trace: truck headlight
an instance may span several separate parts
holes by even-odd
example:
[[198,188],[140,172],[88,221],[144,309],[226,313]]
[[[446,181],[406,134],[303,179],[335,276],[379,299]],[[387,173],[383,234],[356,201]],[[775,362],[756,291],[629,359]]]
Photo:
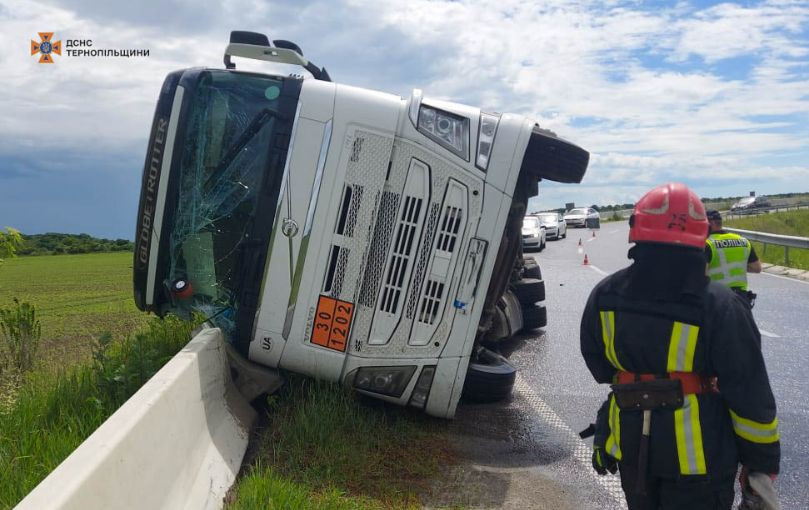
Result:
[[387,367],[362,367],[357,370],[354,379],[353,386],[358,389],[389,396],[400,397],[415,371],[417,366],[391,366]]
[[421,103],[418,119],[418,130],[441,145],[465,160],[469,160],[468,152],[470,123],[468,118],[425,105]]
[[496,115],[485,113],[481,113],[480,118],[478,142],[477,147],[476,166],[485,172],[487,169],[496,132],[499,123],[500,117]]

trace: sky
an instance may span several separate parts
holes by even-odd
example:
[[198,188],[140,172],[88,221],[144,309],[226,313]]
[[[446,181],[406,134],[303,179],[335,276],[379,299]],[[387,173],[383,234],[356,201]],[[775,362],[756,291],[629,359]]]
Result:
[[[336,82],[407,96],[417,87],[427,96],[479,106],[487,111],[521,113],[591,152],[590,167],[581,185],[542,183],[528,210],[559,208],[569,201],[578,205],[632,203],[653,186],[670,181],[684,182],[705,198],[809,191],[809,0],[722,2],[699,1],[359,0],[232,0],[111,2],[107,0],[50,1],[0,0],[0,199],[0,227],[11,226],[29,234],[49,232],[86,233],[100,237],[132,239],[144,159],[155,103],[164,77],[173,70],[197,66],[220,68],[230,30],[250,30],[297,42],[310,60],[326,68]],[[74,57],[63,51],[54,64],[40,64],[29,48],[40,32],[55,32],[54,40],[90,39],[95,49],[149,49],[149,57]]]

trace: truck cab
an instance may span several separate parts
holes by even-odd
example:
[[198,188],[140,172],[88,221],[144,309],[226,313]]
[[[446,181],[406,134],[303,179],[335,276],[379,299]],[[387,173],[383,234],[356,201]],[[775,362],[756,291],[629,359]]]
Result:
[[[137,224],[133,290],[138,308],[161,315],[200,313],[223,331],[237,351],[256,363],[345,384],[363,393],[442,417],[453,417],[470,365],[493,328],[512,284],[522,276],[521,225],[528,198],[536,194],[539,179],[579,183],[586,170],[589,154],[519,114],[495,113],[426,96],[416,89],[408,98],[334,83],[325,70],[309,62],[295,44],[248,32],[234,32],[225,54],[225,69],[187,69],[168,74],[159,94],[145,162]],[[301,66],[313,76],[253,73],[234,69],[232,56]]]

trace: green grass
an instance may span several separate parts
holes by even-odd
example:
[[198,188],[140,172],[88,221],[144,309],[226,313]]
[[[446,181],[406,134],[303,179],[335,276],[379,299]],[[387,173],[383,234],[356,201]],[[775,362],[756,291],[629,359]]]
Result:
[[[730,228],[735,228],[747,230],[803,237],[809,237],[809,210],[796,210],[765,214],[724,221],[724,225]],[[754,247],[761,261],[773,264],[784,265],[784,247],[773,245],[769,245],[765,248],[763,244],[758,242],[753,242]],[[794,248],[789,248],[789,267],[809,270],[809,250]]]
[[0,269],[0,307],[9,307],[14,297],[35,305],[42,325],[41,359],[44,363],[61,365],[89,357],[93,340],[106,330],[115,335],[121,335],[134,331],[145,323],[147,316],[137,310],[134,304],[132,286],[132,254],[117,252],[75,255],[32,256],[7,259]]
[[0,408],[0,508],[9,508],[15,505],[43,479],[107,418],[189,341],[192,324],[173,319],[163,320],[153,319],[145,330],[120,341],[113,341],[110,335],[102,335],[96,344],[92,362],[86,362],[61,371],[55,375],[41,372],[30,374],[20,388],[14,401],[4,408]]
[[338,509],[421,508],[419,496],[429,492],[430,482],[438,473],[439,465],[452,462],[452,455],[444,436],[446,422],[407,409],[359,399],[341,386],[293,377],[278,396],[272,397],[268,414],[269,424],[258,436],[255,457],[231,493],[227,507],[231,510],[277,508],[294,510],[315,508]]

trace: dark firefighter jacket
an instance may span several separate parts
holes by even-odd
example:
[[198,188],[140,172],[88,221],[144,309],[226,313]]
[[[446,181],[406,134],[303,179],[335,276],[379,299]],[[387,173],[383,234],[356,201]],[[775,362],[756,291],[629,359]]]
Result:
[[[643,244],[632,248],[629,253],[636,260],[631,266],[604,279],[591,293],[581,322],[581,349],[588,368],[598,383],[612,383],[617,371],[662,374],[673,371],[683,371],[718,377],[720,393],[686,394],[684,406],[677,410],[656,410],[652,412],[649,461],[649,472],[656,476],[677,478],[681,475],[726,475],[736,470],[738,461],[755,471],[774,474],[779,471],[780,447],[775,404],[761,350],[760,335],[748,306],[733,291],[706,278],[703,254],[699,250]],[[595,444],[604,446],[604,451],[624,462],[636,462],[642,423],[642,411],[619,411],[611,393],[599,412]]]

